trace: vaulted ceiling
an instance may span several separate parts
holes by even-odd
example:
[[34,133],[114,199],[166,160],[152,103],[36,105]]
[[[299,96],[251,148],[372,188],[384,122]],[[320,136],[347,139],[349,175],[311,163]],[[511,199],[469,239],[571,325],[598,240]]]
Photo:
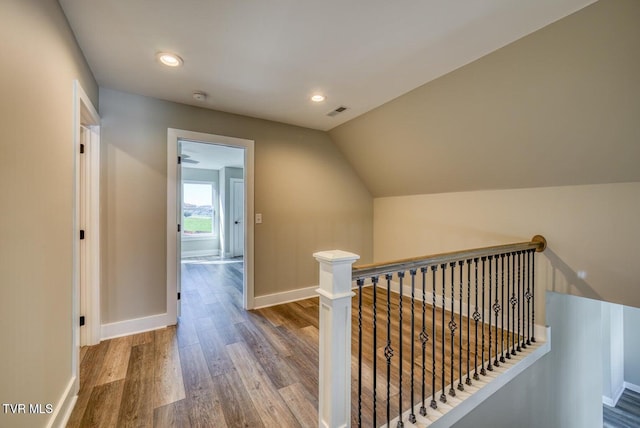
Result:
[[331,135],[374,196],[389,196],[481,190],[630,182],[640,182],[640,2],[635,0],[602,0],[457,70],[445,75],[330,131]]
[[[379,0],[323,1],[280,0],[276,2],[259,0],[230,1],[226,0],[59,0],[99,85],[111,88],[158,98],[323,130],[331,129],[427,82],[478,58],[590,4],[595,0],[500,0],[466,1],[436,0],[391,2]],[[179,69],[169,69],[159,64],[155,56],[160,50],[180,54],[185,63]],[[324,93],[326,100],[315,105],[309,99],[314,92]],[[209,96],[203,101],[193,100],[192,91],[204,91]],[[331,118],[326,114],[341,105],[349,109]]]
[[[479,190],[640,181],[640,25],[640,3],[636,0],[528,0],[386,2],[375,0],[304,2],[297,1],[147,0],[59,0],[99,85],[128,92],[327,131],[374,197]],[[173,69],[162,66],[155,57],[160,50],[180,54],[184,66]],[[308,99],[316,92],[324,93],[326,100],[315,104]],[[327,113],[342,105],[349,109],[331,118]],[[194,100],[192,91],[206,91],[206,100]]]

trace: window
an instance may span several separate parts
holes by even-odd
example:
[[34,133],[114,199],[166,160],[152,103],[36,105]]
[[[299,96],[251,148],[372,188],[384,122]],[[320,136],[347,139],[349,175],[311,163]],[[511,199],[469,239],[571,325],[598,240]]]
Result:
[[215,192],[214,183],[206,182],[185,182],[183,184],[183,237],[211,237],[216,235],[216,221],[214,205],[215,197]]

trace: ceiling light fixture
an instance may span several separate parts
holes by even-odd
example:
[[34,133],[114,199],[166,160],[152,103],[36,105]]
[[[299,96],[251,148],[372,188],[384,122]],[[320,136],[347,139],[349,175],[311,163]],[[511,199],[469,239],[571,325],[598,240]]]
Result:
[[327,98],[324,95],[320,94],[316,94],[311,97],[311,99],[312,101],[318,103],[323,101]]
[[192,95],[194,99],[195,100],[201,102],[206,100],[207,96],[207,94],[203,91],[194,91]]
[[159,61],[163,64],[170,67],[175,67],[182,66],[183,62],[182,58],[175,54],[164,52],[159,52],[156,56]]

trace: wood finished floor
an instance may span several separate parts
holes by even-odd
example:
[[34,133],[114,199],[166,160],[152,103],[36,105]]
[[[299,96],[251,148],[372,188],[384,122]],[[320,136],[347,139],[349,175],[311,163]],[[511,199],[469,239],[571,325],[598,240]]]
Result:
[[603,404],[603,426],[606,428],[635,428],[640,427],[640,393],[626,389],[614,408]]
[[[315,427],[318,422],[318,298],[310,299],[253,311],[242,310],[242,263],[220,264],[202,260],[183,264],[182,315],[178,326],[105,341],[96,346],[81,348],[81,385],[77,402],[67,427]],[[363,426],[372,426],[372,355],[373,333],[370,327],[372,291],[369,287],[363,294],[364,355],[363,374]],[[378,288],[377,368],[377,425],[386,423],[386,360],[383,355],[386,342],[386,293]],[[391,341],[396,353],[391,368],[390,409],[393,416],[398,414],[400,371],[398,367],[398,321],[391,320]],[[411,398],[409,382],[411,367],[410,325],[406,321],[403,325],[403,408],[409,408]],[[357,334],[354,329],[352,367],[352,425],[357,427]],[[431,348],[428,342],[425,358],[426,396],[431,396]],[[441,396],[442,349],[436,349],[436,397]],[[445,354],[445,385],[450,381],[450,334],[447,328]],[[416,345],[413,368],[417,380],[422,374],[422,350]],[[459,341],[456,335],[454,378],[459,379],[458,361]],[[473,373],[475,339],[470,337],[470,366]],[[391,312],[398,314],[398,295],[392,294]],[[463,336],[463,376],[466,375],[466,335]],[[442,312],[436,312],[437,335],[441,336]],[[405,320],[409,319],[411,306],[405,297],[403,311]],[[417,382],[413,396],[417,403],[420,399],[420,388]],[[358,323],[354,297],[353,328]],[[431,325],[431,307],[427,306],[427,325]],[[421,312],[421,303],[415,306],[417,317]],[[445,323],[449,322],[450,314],[445,311]],[[485,325],[485,334],[488,339],[489,329]],[[496,329],[491,329],[494,342]]]

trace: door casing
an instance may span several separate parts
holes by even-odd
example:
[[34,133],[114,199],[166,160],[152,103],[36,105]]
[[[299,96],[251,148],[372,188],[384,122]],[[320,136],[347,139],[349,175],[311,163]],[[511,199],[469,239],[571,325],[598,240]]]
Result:
[[[181,193],[178,163],[179,149],[179,141],[186,140],[201,143],[214,144],[244,149],[244,178],[245,196],[244,219],[253,219],[254,213],[254,141],[240,138],[169,128],[167,135],[167,262],[166,270],[167,274],[166,294],[167,298],[167,318],[171,320],[174,325],[177,321],[179,303],[177,296],[179,289],[181,255],[179,251],[180,247],[181,235],[177,228],[181,220],[179,200]],[[245,274],[243,278],[243,305],[245,309],[254,309],[254,228],[253,222],[245,221],[244,246],[244,262]]]
[[[101,339],[100,292],[100,135],[100,118],[95,108],[77,79],[74,83],[74,110],[73,131],[74,203],[72,239],[73,245],[73,275],[71,324],[72,322],[72,372],[75,373],[74,389],[78,392],[80,375],[79,354],[80,346],[98,344]],[[80,229],[85,230],[85,239],[80,241]],[[80,315],[85,316],[85,325],[80,327]],[[80,153],[80,144],[84,144],[84,153]]]

